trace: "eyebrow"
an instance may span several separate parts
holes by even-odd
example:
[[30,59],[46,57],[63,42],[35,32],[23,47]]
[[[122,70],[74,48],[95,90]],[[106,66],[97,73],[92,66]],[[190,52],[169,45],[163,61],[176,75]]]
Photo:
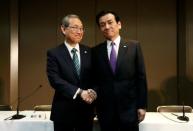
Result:
[[76,25],[70,25],[68,26],[79,27],[83,27],[83,25],[79,25],[75,24]]

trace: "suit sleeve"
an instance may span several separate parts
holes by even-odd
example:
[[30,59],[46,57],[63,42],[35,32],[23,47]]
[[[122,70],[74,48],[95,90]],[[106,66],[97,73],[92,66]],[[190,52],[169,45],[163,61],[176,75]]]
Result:
[[139,44],[137,44],[137,49],[136,47],[137,51],[136,61],[137,75],[137,97],[138,109],[146,109],[147,107],[147,85],[146,74],[144,61],[141,49]]
[[95,92],[97,93],[98,96],[98,84],[97,84],[99,76],[98,75],[99,72],[97,70],[97,64],[96,60],[97,62],[96,54],[97,50],[96,52],[96,48],[93,47],[91,51],[92,53],[91,57],[92,55],[91,60],[92,68],[91,72],[92,76],[91,78],[92,82],[91,81],[92,85],[92,89],[96,91]]
[[52,52],[50,51],[48,51],[47,54],[47,71],[48,79],[51,85],[55,90],[57,92],[68,98],[73,99],[73,95],[74,96],[76,92],[79,87],[75,86],[69,82],[65,80],[61,77],[58,63],[56,58]]

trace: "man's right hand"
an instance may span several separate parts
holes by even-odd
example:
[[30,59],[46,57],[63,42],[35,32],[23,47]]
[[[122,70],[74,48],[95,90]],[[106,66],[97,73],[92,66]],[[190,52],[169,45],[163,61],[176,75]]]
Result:
[[95,91],[91,89],[87,89],[89,90],[82,90],[81,94],[80,95],[83,100],[87,103],[90,104],[95,100],[97,96]]

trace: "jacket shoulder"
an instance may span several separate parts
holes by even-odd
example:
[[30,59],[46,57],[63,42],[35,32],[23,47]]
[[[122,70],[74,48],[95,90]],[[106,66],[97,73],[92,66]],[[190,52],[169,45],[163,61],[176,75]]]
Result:
[[140,42],[136,40],[129,40],[126,42],[124,43],[131,44],[138,45]]
[[47,52],[56,52],[61,49],[65,47],[65,45],[63,43],[55,47],[48,49]]
[[98,50],[104,47],[105,45],[106,47],[106,42],[102,42],[104,43],[100,43],[93,47],[92,50]]
[[88,46],[83,44],[79,44],[80,48],[89,50],[92,49]]

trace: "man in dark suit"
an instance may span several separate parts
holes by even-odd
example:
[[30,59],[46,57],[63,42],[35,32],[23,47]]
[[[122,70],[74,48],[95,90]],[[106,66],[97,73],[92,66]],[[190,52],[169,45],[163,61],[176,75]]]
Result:
[[96,17],[96,21],[106,41],[93,48],[93,54],[92,54],[94,78],[95,89],[97,93],[97,108],[98,116],[101,127],[101,131],[138,131],[138,123],[144,119],[146,111],[147,103],[147,91],[146,76],[143,58],[139,43],[140,42],[132,40],[126,42],[120,36],[119,32],[121,28],[121,22],[119,16],[115,12],[109,11],[101,11]]
[[65,39],[63,43],[55,48],[48,50],[47,55],[47,73],[49,81],[51,85],[55,90],[52,106],[51,113],[51,119],[54,123],[54,131],[92,131],[93,113],[92,102],[96,96],[91,88],[90,90],[91,86],[90,80],[91,76],[90,72],[91,70],[91,52],[89,48],[83,45],[79,44],[82,39],[84,31],[82,23],[80,19],[77,15],[67,15],[62,19],[61,30],[63,34]]

